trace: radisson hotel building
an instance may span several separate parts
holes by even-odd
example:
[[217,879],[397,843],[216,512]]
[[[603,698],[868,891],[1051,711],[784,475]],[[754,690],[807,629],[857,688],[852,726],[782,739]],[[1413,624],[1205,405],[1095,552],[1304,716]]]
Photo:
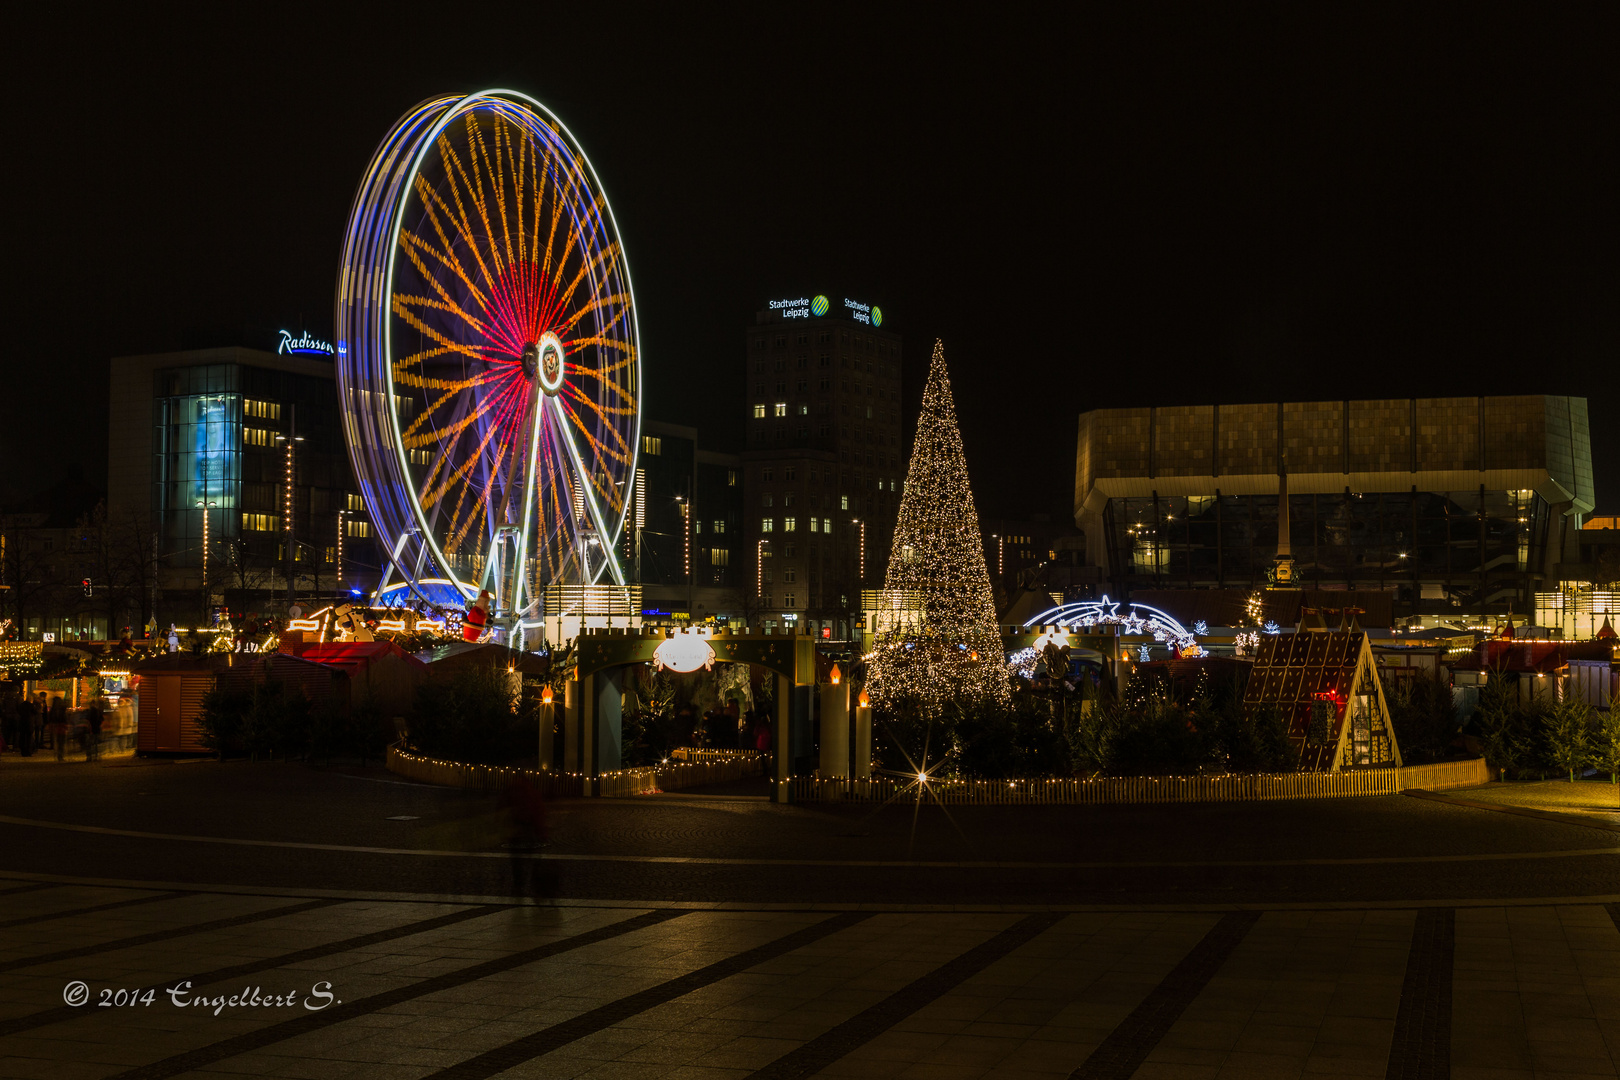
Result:
[[1137,590],[1264,587],[1278,550],[1279,493],[1284,469],[1297,588],[1391,592],[1396,618],[1530,615],[1536,591],[1558,587],[1560,563],[1578,561],[1577,533],[1594,500],[1587,400],[1577,397],[1527,395],[1130,408],[1090,411],[1079,416],[1074,520],[1085,534],[1087,562],[1101,572],[1099,588],[1120,599]]

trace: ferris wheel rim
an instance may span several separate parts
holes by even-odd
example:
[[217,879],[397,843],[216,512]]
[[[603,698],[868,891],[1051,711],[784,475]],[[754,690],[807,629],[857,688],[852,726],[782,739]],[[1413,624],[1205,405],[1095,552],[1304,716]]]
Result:
[[[400,194],[393,209],[387,243],[382,296],[393,297],[400,234],[411,199],[409,193],[430,150],[453,121],[484,102],[512,102],[531,110],[562,137],[569,152],[577,158],[600,197],[602,212],[616,241],[631,312],[637,311],[632,272],[611,202],[597,171],[576,136],[548,107],[529,94],[505,88],[491,88],[452,98],[430,99],[423,105],[443,100],[443,111],[419,137],[399,181]],[[399,400],[394,377],[394,320],[385,314],[380,321],[389,416],[395,436],[391,441],[401,477],[409,480],[412,474],[403,439],[400,438]],[[415,527],[442,574],[466,600],[474,600],[483,588],[464,581],[444,552],[418,498],[407,499]],[[639,462],[643,416],[640,406],[642,359],[638,319],[629,323],[636,404],[629,430],[629,460],[625,474],[633,480]],[[593,572],[587,562],[582,568],[593,586],[611,569],[621,582],[623,576],[613,552],[629,514],[629,499],[623,499],[610,534],[600,537],[605,559]],[[606,524],[581,470],[581,489],[598,525]],[[523,603],[526,580],[518,593],[514,610],[523,614],[538,603],[539,596],[531,596]],[[526,494],[521,552],[526,556],[532,500]],[[545,409],[544,399],[535,403],[533,422],[535,433],[539,431]],[[532,492],[535,471],[530,467],[524,482]],[[578,452],[564,429],[561,437],[575,456]],[[531,449],[531,458],[539,452],[536,438]]]

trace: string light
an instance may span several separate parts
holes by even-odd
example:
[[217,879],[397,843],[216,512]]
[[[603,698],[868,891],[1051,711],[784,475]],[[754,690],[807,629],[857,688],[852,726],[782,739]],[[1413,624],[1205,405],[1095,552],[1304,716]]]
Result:
[[884,586],[889,598],[900,598],[898,617],[880,624],[869,663],[871,695],[880,704],[911,698],[937,709],[948,698],[1009,700],[1010,696],[989,576],[941,341],[935,344]]

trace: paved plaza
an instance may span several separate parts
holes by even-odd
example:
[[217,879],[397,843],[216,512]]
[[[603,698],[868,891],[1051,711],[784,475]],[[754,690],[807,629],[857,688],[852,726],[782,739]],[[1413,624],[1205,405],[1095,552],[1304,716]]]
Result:
[[124,760],[98,764],[0,764],[0,1076],[38,1078],[197,1076],[396,1077],[942,1078],[1424,1076],[1495,1078],[1620,1076],[1620,825],[1594,792],[1582,817],[1549,813],[1547,800],[1480,792],[1325,802],[1131,807],[786,807],[714,794],[557,802],[539,876],[549,895],[516,897],[489,800],[401,781],[377,769]]

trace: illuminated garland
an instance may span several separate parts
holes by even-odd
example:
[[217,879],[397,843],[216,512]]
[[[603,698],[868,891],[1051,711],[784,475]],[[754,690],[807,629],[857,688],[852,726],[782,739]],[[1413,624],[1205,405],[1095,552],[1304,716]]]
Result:
[[4,669],[13,677],[26,677],[38,674],[43,669],[43,645],[39,642],[17,642],[0,642],[0,669]]
[[886,580],[887,594],[904,599],[899,617],[880,626],[869,662],[870,695],[879,705],[914,699],[933,710],[950,698],[1009,700],[1009,686],[982,541],[941,342],[936,342],[895,532]]

